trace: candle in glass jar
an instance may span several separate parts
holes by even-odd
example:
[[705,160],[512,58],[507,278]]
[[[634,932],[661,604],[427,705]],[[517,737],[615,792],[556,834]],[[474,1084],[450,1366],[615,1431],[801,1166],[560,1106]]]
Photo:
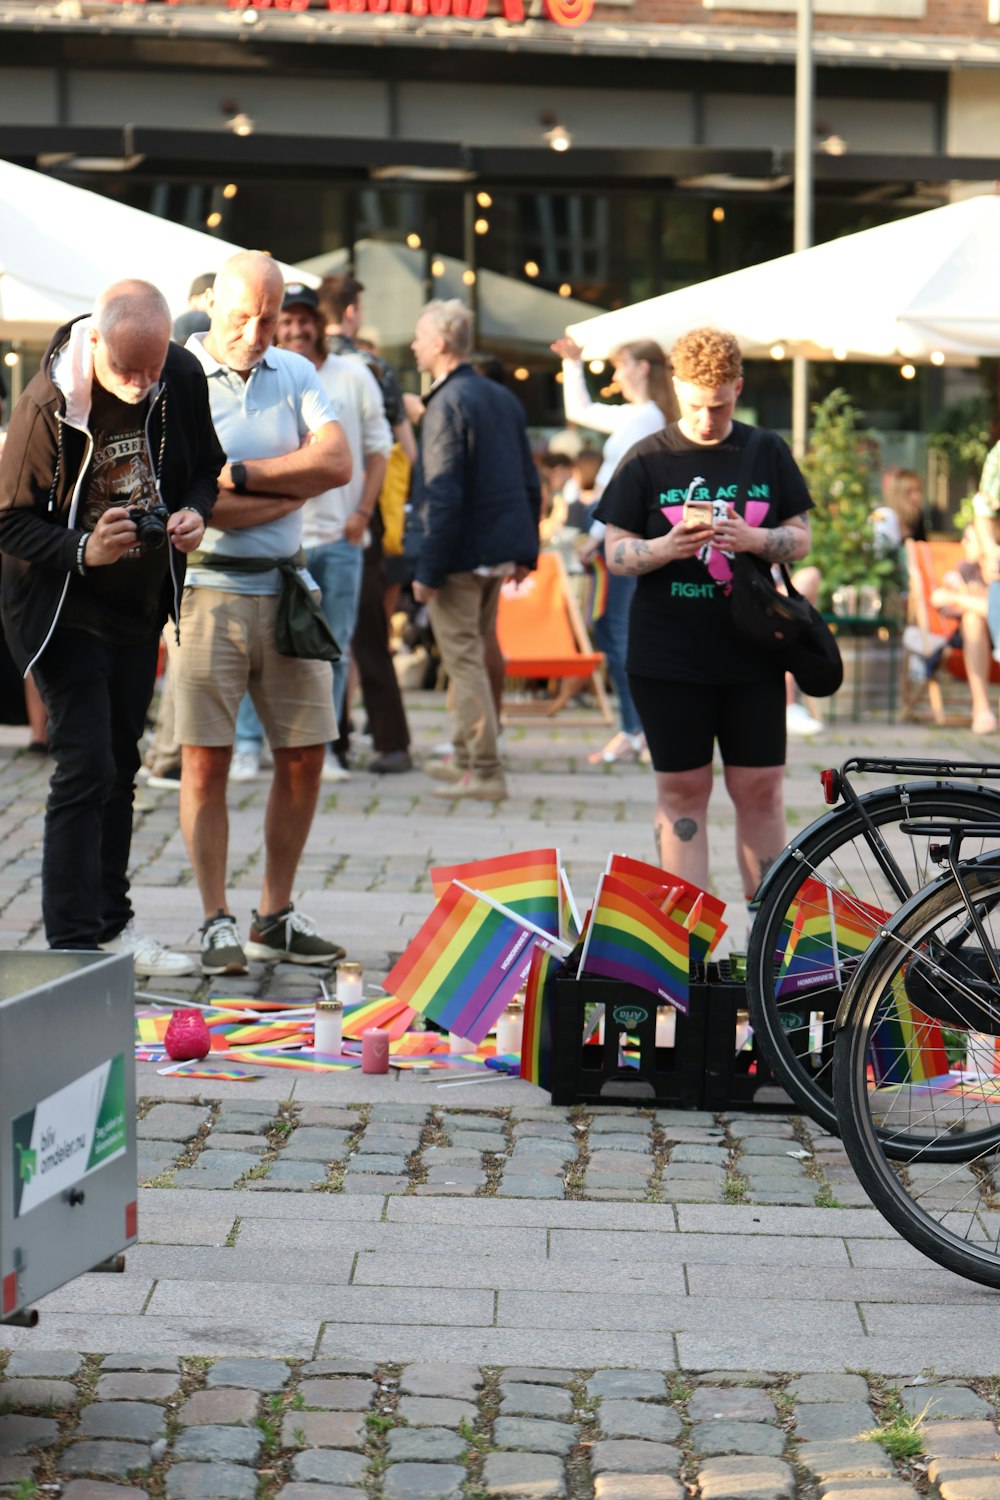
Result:
[[360,1004],[363,998],[363,967],[360,962],[350,961],[342,961],[338,966],[336,972],[336,996],[344,1008]]
[[387,1073],[389,1058],[389,1032],[382,1028],[370,1028],[362,1034],[362,1072],[368,1074]]
[[674,1007],[669,1005],[657,1006],[655,1034],[655,1047],[671,1048],[675,1046],[676,1030],[676,1012]]
[[498,1055],[521,1054],[524,1014],[524,1005],[514,1001],[505,1008],[497,1023],[496,1030],[496,1049]]
[[336,1056],[342,1052],[342,1025],[343,1007],[341,1000],[318,1000],[315,1005],[314,1026],[314,1051],[323,1055]]

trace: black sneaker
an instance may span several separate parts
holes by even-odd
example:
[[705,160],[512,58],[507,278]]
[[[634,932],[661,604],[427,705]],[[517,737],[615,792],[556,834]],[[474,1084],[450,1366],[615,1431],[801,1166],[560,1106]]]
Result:
[[319,936],[315,923],[305,915],[297,912],[290,905],[281,911],[264,918],[254,909],[246,952],[251,958],[275,961],[285,961],[301,964],[329,964],[338,962],[347,955],[344,948]]
[[248,973],[247,958],[240,941],[235,918],[220,909],[216,916],[206,920],[201,929],[201,971],[207,975],[239,975]]

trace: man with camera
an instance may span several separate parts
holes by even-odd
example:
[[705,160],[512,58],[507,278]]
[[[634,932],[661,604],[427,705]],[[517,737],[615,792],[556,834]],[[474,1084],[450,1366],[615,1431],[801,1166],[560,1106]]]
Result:
[[6,639],[20,671],[33,673],[49,716],[49,742],[55,765],[46,810],[42,873],[42,915],[50,948],[127,950],[142,977],[172,977],[193,971],[191,960],[135,933],[127,876],[138,747],[155,679],[160,632],[169,613],[178,618],[185,556],[200,543],[217,494],[217,476],[226,460],[211,422],[205,377],[196,359],[172,343],[169,306],[156,287],[140,279],[115,282],[98,297],[93,314],[60,328],[14,412],[0,461],[0,550],[3,554],[0,602]]

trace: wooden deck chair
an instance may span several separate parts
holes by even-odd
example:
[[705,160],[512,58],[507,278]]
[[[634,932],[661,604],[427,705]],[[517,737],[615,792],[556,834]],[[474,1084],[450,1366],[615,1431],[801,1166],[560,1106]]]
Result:
[[538,567],[518,588],[506,583],[500,597],[497,619],[497,637],[506,662],[505,674],[508,678],[559,679],[561,684],[557,697],[538,704],[505,704],[505,713],[550,717],[560,712],[584,683],[591,684],[604,723],[614,722],[601,676],[603,654],[594,650],[570,585],[562,557],[557,551],[544,551],[539,556]]
[[[963,558],[960,542],[943,541],[921,542],[908,540],[904,543],[909,584],[908,629],[904,642],[906,661],[903,674],[902,715],[904,719],[913,718],[925,688],[935,724],[944,724],[946,720],[940,675],[942,669],[958,681],[968,680],[961,647],[944,644],[954,634],[957,622],[954,618],[941,615],[930,602],[933,591],[941,585],[947,572],[956,570]],[[925,665],[925,673],[910,672],[909,656],[920,655]],[[1000,664],[993,663],[989,681],[1000,684]],[[917,641],[921,650],[912,653],[907,646],[907,641]]]

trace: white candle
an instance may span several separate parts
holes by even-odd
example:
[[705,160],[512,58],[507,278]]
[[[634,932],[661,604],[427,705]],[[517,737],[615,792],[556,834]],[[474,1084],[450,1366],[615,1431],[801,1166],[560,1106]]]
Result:
[[477,1044],[470,1039],[454,1032],[449,1032],[449,1048],[451,1052],[466,1054],[477,1050]]
[[655,1034],[655,1047],[670,1048],[675,1047],[676,1027],[676,1012],[674,1007],[670,1005],[657,1006]]
[[498,1021],[496,1029],[496,1050],[499,1055],[521,1054],[524,1014],[523,1005],[513,1002],[505,1008]]
[[363,998],[363,967],[359,962],[345,961],[338,965],[336,973],[336,996],[344,1008],[360,1004]]
[[323,1055],[334,1056],[340,1055],[342,1048],[342,1027],[343,1005],[339,999],[335,1000],[318,1001],[315,1006],[314,1027],[314,1051]]

